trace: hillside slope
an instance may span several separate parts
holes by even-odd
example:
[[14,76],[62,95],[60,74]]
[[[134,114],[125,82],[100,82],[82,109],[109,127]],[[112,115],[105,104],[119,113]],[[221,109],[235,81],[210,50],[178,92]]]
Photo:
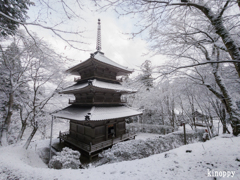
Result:
[[[186,145],[164,153],[151,156],[140,160],[126,161],[112,164],[108,164],[97,167],[91,167],[87,169],[72,170],[70,169],[60,170],[48,169],[44,163],[42,163],[36,152],[34,146],[30,149],[26,151],[19,146],[11,146],[3,148],[0,148],[0,180],[11,179],[21,179],[28,180],[32,179],[47,180],[55,179],[62,180],[88,179],[96,180],[100,179],[109,180],[135,179],[150,180],[164,179],[168,180],[175,179],[181,180],[190,179],[208,179],[209,171],[211,176],[214,171],[221,171],[224,175],[224,171],[234,171],[234,176],[232,172],[231,174],[225,174],[233,177],[229,179],[240,179],[240,137],[222,136],[213,139],[204,143],[197,143]],[[190,150],[192,152],[186,152],[186,150]]]

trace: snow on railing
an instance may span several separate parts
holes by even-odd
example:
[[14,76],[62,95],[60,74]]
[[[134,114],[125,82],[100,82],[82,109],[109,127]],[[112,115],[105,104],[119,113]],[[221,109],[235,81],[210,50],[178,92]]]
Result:
[[70,134],[69,131],[63,132],[60,131],[59,133],[59,137],[61,137],[66,136]]
[[72,104],[76,102],[76,100],[70,100],[69,98],[69,104]]
[[120,78],[117,77],[116,80],[119,82],[123,82],[123,78],[122,77]]
[[74,82],[79,82],[77,81],[81,80],[81,77],[74,77]]

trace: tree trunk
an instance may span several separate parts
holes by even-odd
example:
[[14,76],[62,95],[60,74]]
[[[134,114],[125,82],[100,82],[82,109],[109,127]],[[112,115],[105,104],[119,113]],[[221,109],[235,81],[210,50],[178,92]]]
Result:
[[227,130],[226,121],[222,121],[223,129],[223,134],[226,134],[227,131],[230,132]]
[[172,133],[175,129],[175,116],[174,107],[172,107],[172,124],[173,130]]
[[226,88],[222,82],[221,76],[219,74],[217,70],[213,72],[215,79],[222,93],[224,98],[222,99],[221,100],[225,106],[228,113],[230,117],[230,119],[231,125],[233,129],[233,133],[234,135],[238,135],[240,133],[236,128],[236,124],[238,124],[240,122],[239,115],[234,107],[231,96],[229,94]]
[[11,121],[12,114],[13,100],[13,93],[9,93],[8,111],[7,114],[3,127],[1,135],[1,145],[3,146],[7,146],[8,144],[7,136],[9,129]]
[[227,90],[227,89],[222,81],[222,77],[221,76],[218,72],[218,64],[214,64],[212,65],[213,69],[213,73],[215,80],[217,84],[220,89],[221,93],[220,93],[213,89],[210,85],[206,85],[211,92],[213,92],[214,95],[220,99],[230,117],[230,119],[231,125],[233,129],[233,133],[234,135],[238,135],[240,132],[238,132],[237,125],[240,122],[239,115],[234,107],[231,96]]
[[191,104],[192,116],[193,126],[195,129],[196,131],[196,121],[195,112],[193,98]]
[[8,132],[9,128],[11,121],[12,114],[13,100],[13,93],[9,93],[9,97],[8,108],[7,116],[5,120],[5,127]]
[[43,125],[43,129],[41,133],[42,134],[41,139],[45,139],[46,137],[46,125]]
[[26,123],[22,123],[22,125],[21,129],[17,138],[17,142],[19,142],[22,138],[22,137],[27,125]]
[[25,149],[28,149],[29,146],[31,141],[38,129],[38,127],[34,127],[31,133],[24,146]]
[[229,132],[227,128],[226,119],[226,114],[225,109],[223,106],[220,110],[220,117],[221,115],[220,119],[223,126],[223,134],[224,134],[228,131]]
[[[215,29],[217,34],[220,36],[224,44],[227,49],[230,56],[231,56],[232,60],[239,61],[240,61],[240,51],[238,46],[227,29],[225,27],[223,23],[222,17],[219,15],[214,14],[211,9],[205,6],[198,6],[197,4],[193,4],[191,5],[202,11],[211,22],[211,23]],[[236,71],[237,71],[239,77],[240,79],[240,63],[236,63],[238,62],[234,63]]]
[[7,131],[4,127],[2,130],[1,137],[1,145],[3,146],[7,146],[8,145],[7,136]]

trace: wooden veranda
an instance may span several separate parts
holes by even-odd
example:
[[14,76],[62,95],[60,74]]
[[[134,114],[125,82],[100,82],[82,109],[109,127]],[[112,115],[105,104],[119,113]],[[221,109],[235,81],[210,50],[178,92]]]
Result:
[[109,140],[98,143],[93,145],[90,143],[91,144],[86,144],[75,139],[69,136],[69,131],[65,132],[61,132],[61,130],[59,133],[60,143],[63,141],[68,143],[76,147],[81,150],[85,151],[89,155],[90,159],[94,153],[94,156],[98,154],[97,152],[109,147],[110,147],[113,145],[118,143],[119,142],[125,141],[131,139],[135,139],[136,134],[130,133],[126,133],[121,135],[121,136],[114,138],[109,139]]

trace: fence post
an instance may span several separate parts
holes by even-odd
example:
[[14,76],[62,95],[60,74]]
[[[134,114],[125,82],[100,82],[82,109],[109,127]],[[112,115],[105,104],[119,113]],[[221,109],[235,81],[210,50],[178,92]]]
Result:
[[187,144],[186,139],[186,134],[185,121],[183,124],[184,136],[184,144],[186,145]]
[[59,131],[59,141],[61,145],[61,131]]

